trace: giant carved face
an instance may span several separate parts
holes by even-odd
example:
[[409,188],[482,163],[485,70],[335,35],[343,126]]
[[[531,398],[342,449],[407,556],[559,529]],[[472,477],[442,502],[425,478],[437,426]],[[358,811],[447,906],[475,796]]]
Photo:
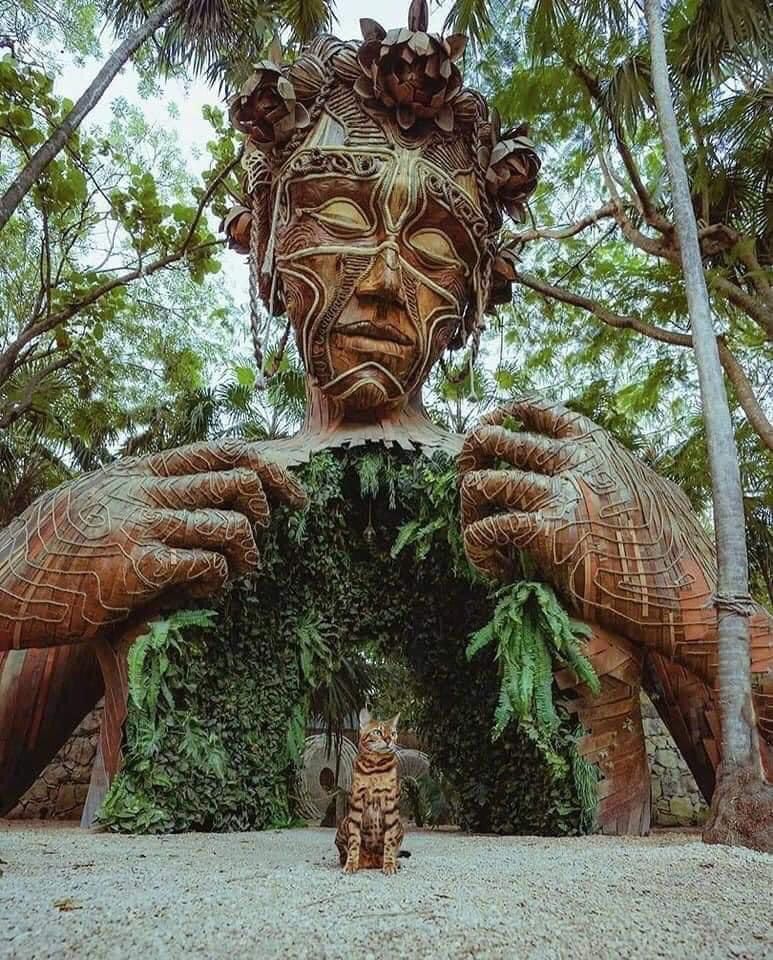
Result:
[[293,156],[279,181],[276,241],[276,261],[286,305],[307,371],[328,398],[337,401],[350,416],[362,416],[400,405],[417,395],[434,362],[458,329],[471,293],[487,224],[476,203],[475,182],[470,172],[460,171],[453,178],[419,150],[386,144],[382,147],[348,147],[322,144],[305,148]]
[[503,135],[483,96],[464,87],[456,63],[464,47],[463,37],[427,34],[428,5],[415,0],[410,7],[408,28],[387,31],[370,19],[362,20],[363,44],[322,36],[313,41],[292,64],[263,60],[230,104],[231,121],[247,138],[244,162],[250,208],[235,207],[224,222],[231,244],[252,255],[253,285],[271,311],[284,306],[292,324],[312,389],[309,396],[327,413],[372,420],[418,401],[422,384],[446,344],[456,348],[479,335],[486,306],[507,300],[514,270],[496,241],[503,206],[516,218],[536,183],[539,160],[522,127]]

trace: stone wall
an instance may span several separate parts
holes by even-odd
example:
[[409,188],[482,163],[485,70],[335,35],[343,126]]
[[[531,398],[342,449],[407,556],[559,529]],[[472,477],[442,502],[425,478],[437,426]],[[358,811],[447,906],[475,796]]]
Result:
[[[88,715],[52,762],[8,816],[12,818],[57,819],[78,820],[80,816],[87,792],[92,763],[95,756],[101,712],[101,705]],[[652,777],[652,823],[658,826],[694,826],[702,823],[707,813],[706,805],[688,768],[650,699],[642,693],[642,711],[648,758]],[[404,746],[419,746],[405,741]]]
[[24,795],[14,809],[7,815],[9,819],[46,819],[79,820],[86,798],[93,763],[96,753],[98,736],[102,713],[101,702],[83,721],[37,780]]
[[687,765],[650,699],[642,692],[641,703],[647,753],[651,774],[652,796],[652,824],[659,826],[696,826],[702,824],[707,814],[707,806]]

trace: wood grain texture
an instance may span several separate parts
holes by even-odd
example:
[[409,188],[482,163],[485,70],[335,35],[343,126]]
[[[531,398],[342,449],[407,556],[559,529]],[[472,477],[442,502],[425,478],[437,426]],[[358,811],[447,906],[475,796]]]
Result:
[[40,773],[65,743],[70,734],[97,702],[103,692],[102,677],[95,657],[88,645],[0,652],[0,817],[12,809]]
[[[234,124],[245,133],[245,205],[225,223],[238,245],[251,245],[251,300],[262,297],[271,317],[287,313],[305,369],[309,402],[306,426],[296,437],[263,445],[230,438],[117,462],[44,494],[0,534],[0,712],[5,724],[0,770],[9,803],[94,702],[94,654],[65,645],[95,642],[109,691],[101,755],[105,783],[120,767],[120,728],[125,712],[125,648],[112,645],[116,629],[156,604],[216,593],[228,578],[257,568],[256,533],[267,526],[271,501],[302,507],[305,493],[283,467],[305,461],[319,449],[376,442],[403,449],[458,452],[461,441],[431,423],[421,405],[421,390],[442,351],[470,343],[474,354],[488,307],[505,295],[514,270],[498,247],[503,208],[518,216],[535,184],[540,162],[522,127],[504,133],[482,95],[463,86],[456,62],[464,44],[414,30],[423,20],[412,16],[410,29],[388,34],[370,20],[362,44],[319,36],[290,64],[262,62],[230,107]],[[608,830],[645,830],[639,719],[633,704],[642,655],[656,655],[665,713],[707,785],[715,733],[707,692],[716,681],[715,561],[711,542],[682,492],[637,459],[595,424],[559,405],[526,398],[488,417],[465,440],[459,456],[464,543],[470,561],[489,577],[509,580],[517,550],[527,550],[576,615],[601,628],[593,652],[605,690],[600,700],[576,702],[591,731],[585,748],[604,766],[603,817]],[[763,737],[773,738],[773,620],[759,609],[753,619],[752,656]]]
[[719,715],[714,695],[708,685],[681,665],[657,653],[647,655],[645,674],[645,687],[689,768],[706,802],[710,803],[714,791],[721,744]]
[[596,766],[600,774],[598,820],[601,831],[606,834],[645,835],[650,831],[651,807],[650,775],[641,716],[640,695],[642,667],[642,653],[621,637],[596,626],[587,645],[586,653],[602,683],[600,693],[596,696],[584,685],[576,686],[576,677],[570,669],[556,673],[556,682],[565,694],[573,698],[566,701],[568,708],[576,713],[586,732],[578,745],[579,754]]

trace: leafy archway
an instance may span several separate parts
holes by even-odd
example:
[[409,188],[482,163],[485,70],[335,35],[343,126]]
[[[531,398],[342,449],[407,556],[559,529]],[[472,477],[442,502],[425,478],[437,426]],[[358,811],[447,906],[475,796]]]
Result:
[[174,617],[132,651],[129,668],[132,691],[126,737],[126,766],[106,798],[101,819],[115,830],[249,829],[288,824],[293,816],[292,781],[305,729],[311,689],[346,658],[378,659],[407,667],[417,692],[416,719],[423,741],[451,790],[460,826],[485,832],[574,834],[590,827],[593,797],[578,772],[575,723],[563,713],[547,753],[515,723],[494,741],[491,733],[501,682],[493,655],[466,656],[470,635],[491,620],[495,602],[489,586],[477,579],[464,558],[459,532],[456,474],[450,457],[388,452],[372,446],[359,451],[326,451],[298,469],[311,498],[309,508],[300,515],[277,509],[263,547],[263,569],[257,577],[235,582],[212,617],[184,615],[179,629]]

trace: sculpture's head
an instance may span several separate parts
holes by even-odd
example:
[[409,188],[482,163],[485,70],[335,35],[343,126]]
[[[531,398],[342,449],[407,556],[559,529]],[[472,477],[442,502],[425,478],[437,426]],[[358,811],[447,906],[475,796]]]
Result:
[[236,210],[225,222],[233,245],[251,251],[259,292],[272,314],[287,311],[310,382],[350,417],[369,418],[414,401],[440,353],[479,336],[485,311],[501,293],[511,266],[497,255],[496,239],[501,223],[501,206],[518,216],[535,184],[540,162],[522,129],[500,137],[498,124],[480,95],[464,88],[456,62],[465,46],[462,36],[443,38],[426,33],[426,4],[417,3],[411,28],[386,32],[374,21],[361,21],[365,40],[360,46],[327,36],[312,43],[292,65],[264,61],[231,104],[232,123],[247,135],[245,167],[251,210]]

